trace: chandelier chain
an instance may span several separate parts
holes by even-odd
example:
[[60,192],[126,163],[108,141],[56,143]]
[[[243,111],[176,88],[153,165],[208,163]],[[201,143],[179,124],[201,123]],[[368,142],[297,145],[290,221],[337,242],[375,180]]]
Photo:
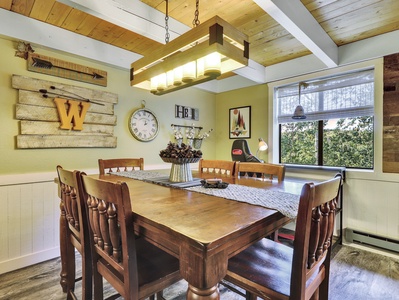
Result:
[[165,43],[167,44],[169,41],[170,40],[169,27],[168,20],[169,22],[168,6],[168,0],[164,0],[166,1],[166,5],[165,22]]
[[198,25],[200,24],[199,17],[199,0],[196,0],[196,10],[195,10],[193,22],[192,21],[193,27],[199,26]]

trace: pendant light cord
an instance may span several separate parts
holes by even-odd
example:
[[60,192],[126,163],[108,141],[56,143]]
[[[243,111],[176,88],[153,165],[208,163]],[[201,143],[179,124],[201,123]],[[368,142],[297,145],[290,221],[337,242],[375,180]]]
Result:
[[305,82],[299,82],[299,105],[301,102],[301,90],[302,88],[305,89],[309,86],[309,84]]
[[196,8],[194,16],[194,19],[192,23],[193,27],[198,27],[196,26],[200,25],[199,16],[199,0],[196,0]]
[[168,0],[164,0],[166,1],[166,5],[165,22],[165,41],[166,45],[168,43],[170,38],[169,29],[168,20],[169,22],[168,6]]
[[298,91],[299,100],[299,104],[301,104],[301,87],[302,83],[301,81],[298,85],[299,90]]

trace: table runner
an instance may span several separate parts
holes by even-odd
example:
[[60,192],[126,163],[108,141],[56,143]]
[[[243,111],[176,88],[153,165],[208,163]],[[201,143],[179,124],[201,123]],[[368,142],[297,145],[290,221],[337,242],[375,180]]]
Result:
[[[163,182],[168,186],[185,189],[186,190],[224,198],[261,206],[279,211],[284,215],[291,219],[296,219],[300,196],[282,191],[270,190],[245,186],[244,185],[230,184],[226,189],[206,188],[201,186],[185,187],[184,185],[180,187],[178,184],[172,183],[167,184],[164,179],[166,174],[154,171],[138,170],[135,171],[117,172],[112,172],[109,174],[155,183]],[[157,179],[163,178],[157,182]]]
[[169,181],[169,176],[159,172],[154,171],[140,170],[133,170],[135,171],[110,172],[109,174],[126,177],[139,180],[170,187],[183,188],[201,185],[200,178],[193,178],[193,181],[183,182],[173,182]]
[[225,189],[205,188],[201,186],[191,187],[185,189],[187,190],[194,191],[227,199],[234,200],[277,210],[287,217],[292,219],[296,218],[298,209],[299,199],[299,195],[289,193],[280,191],[276,191],[233,184],[229,184],[229,186]]

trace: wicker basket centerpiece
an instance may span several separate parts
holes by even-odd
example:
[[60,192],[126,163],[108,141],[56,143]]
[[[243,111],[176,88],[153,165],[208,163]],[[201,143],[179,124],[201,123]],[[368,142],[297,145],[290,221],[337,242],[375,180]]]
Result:
[[190,165],[190,163],[196,163],[202,158],[202,154],[201,150],[197,150],[193,149],[190,145],[183,143],[179,145],[175,143],[169,142],[167,148],[160,151],[160,156],[163,161],[168,163],[172,163],[172,166],[169,178],[170,182],[185,182],[193,180]]

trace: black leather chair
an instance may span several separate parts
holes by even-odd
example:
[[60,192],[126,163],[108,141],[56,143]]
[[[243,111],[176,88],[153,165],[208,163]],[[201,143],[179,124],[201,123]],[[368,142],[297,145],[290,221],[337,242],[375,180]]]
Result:
[[[231,155],[233,161],[246,162],[262,162],[262,161],[258,159],[254,154],[253,156],[248,146],[247,140],[243,139],[238,139],[233,142],[232,146]],[[257,174],[257,177],[261,177],[261,174]],[[248,176],[253,176],[253,174],[249,173]],[[239,174],[241,175],[239,176],[243,175],[245,174]]]
[[243,139],[238,139],[233,142],[232,146],[231,155],[233,161],[246,162],[262,162],[256,156],[252,155],[248,145],[247,140]]

